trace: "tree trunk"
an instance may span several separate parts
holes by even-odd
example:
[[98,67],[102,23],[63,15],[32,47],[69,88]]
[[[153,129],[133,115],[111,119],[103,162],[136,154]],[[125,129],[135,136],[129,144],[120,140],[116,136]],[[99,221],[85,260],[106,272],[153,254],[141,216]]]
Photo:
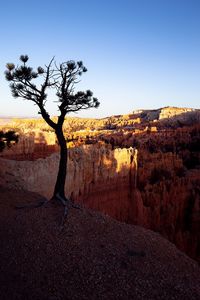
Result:
[[60,197],[64,199],[66,199],[65,196],[65,183],[67,172],[67,147],[65,138],[63,132],[62,127],[58,127],[55,131],[60,147],[60,157],[59,168],[56,182],[54,192],[54,197],[56,198]]

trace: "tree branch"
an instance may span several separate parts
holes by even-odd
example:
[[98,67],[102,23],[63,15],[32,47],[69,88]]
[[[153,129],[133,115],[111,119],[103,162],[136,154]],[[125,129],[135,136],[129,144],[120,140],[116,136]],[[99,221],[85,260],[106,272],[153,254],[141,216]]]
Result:
[[38,104],[38,105],[40,109],[41,114],[43,118],[47,123],[47,124],[55,130],[56,130],[57,126],[57,124],[52,121],[49,115],[45,109],[42,105]]

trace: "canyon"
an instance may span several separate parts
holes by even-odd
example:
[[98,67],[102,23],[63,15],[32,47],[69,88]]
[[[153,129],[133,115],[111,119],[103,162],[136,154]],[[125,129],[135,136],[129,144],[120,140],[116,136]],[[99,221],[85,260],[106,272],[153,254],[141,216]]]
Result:
[[[188,255],[200,262],[200,151],[200,110],[168,107],[156,110],[137,111],[125,116],[114,116],[99,120],[72,118],[66,119],[65,130],[69,148],[66,187],[67,196],[89,208],[100,211],[122,222],[139,225],[160,233]],[[59,160],[59,148],[54,135],[40,118],[39,120],[13,120],[9,123],[2,125],[2,130],[14,129],[19,135],[19,142],[1,153],[0,162],[0,185],[12,188],[37,192],[49,199],[52,194],[56,178]]]

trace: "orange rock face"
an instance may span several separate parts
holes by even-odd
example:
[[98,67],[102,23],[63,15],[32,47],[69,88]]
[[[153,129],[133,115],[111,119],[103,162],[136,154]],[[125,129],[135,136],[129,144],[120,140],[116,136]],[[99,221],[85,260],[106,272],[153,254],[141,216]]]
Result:
[[[80,131],[80,124],[75,123],[78,130],[73,135],[77,143],[72,142],[73,146],[82,144],[81,146],[69,148],[68,173],[66,184],[66,195],[89,207],[101,211],[121,221],[140,225],[158,232],[173,242],[182,250],[192,257],[200,261],[199,253],[200,245],[200,133],[200,124],[188,126],[188,119],[182,114],[186,112],[167,108],[159,111],[146,112],[142,116],[139,112],[132,115],[121,116],[117,122],[117,115],[112,120],[119,130],[104,131],[98,132],[86,130]],[[58,146],[55,142],[54,132],[49,132],[36,130],[34,134],[22,135],[19,144],[2,155],[13,160],[0,158],[0,184],[38,192],[47,197],[51,197],[57,173],[59,159]],[[176,116],[181,113],[181,120],[186,119],[187,126],[170,127],[162,123],[137,123],[132,131],[129,127],[131,122],[143,118],[148,119],[155,118],[169,121],[171,115]],[[112,126],[112,122],[106,118],[100,125]],[[105,142],[91,144],[95,140]],[[87,140],[90,145],[84,145]],[[196,113],[191,110],[189,113]]]

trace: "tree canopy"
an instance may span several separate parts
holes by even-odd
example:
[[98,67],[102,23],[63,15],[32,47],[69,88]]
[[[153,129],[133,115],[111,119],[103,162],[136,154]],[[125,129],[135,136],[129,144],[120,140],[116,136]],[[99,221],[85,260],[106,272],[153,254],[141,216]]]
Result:
[[[10,82],[10,86],[12,94],[15,98],[19,97],[25,100],[31,101],[38,106],[39,112],[50,127],[54,129],[60,148],[60,160],[58,173],[53,198],[59,199],[65,206],[67,201],[65,194],[65,182],[67,171],[67,148],[66,139],[63,132],[63,124],[67,113],[76,112],[90,108],[98,108],[99,104],[100,104],[97,98],[93,97],[93,94],[91,90],[81,91],[75,91],[76,84],[78,84],[83,73],[88,72],[82,61],[76,61],[70,60],[59,64],[58,65],[53,57],[49,64],[44,67],[39,66],[35,69],[34,69],[28,65],[29,58],[28,55],[21,55],[20,60],[21,64],[16,66],[12,63],[7,63],[5,74],[6,79]],[[55,99],[58,104],[58,108],[59,112],[57,120],[51,118],[46,109],[46,103],[48,99],[48,89],[54,90],[55,94]]]
[[[7,80],[11,82],[10,86],[12,94],[15,98],[19,97],[34,102],[39,108],[39,112],[50,126],[55,129],[56,125],[50,118],[45,106],[46,105],[48,89],[53,89],[58,102],[58,106],[60,113],[60,121],[67,114],[71,112],[75,112],[93,107],[96,108],[99,106],[99,102],[97,98],[93,97],[91,90],[81,91],[76,92],[75,87],[83,73],[88,72],[82,61],[78,61],[76,62],[72,60],[58,64],[56,63],[54,58],[44,68],[40,66],[35,69],[27,65],[29,58],[27,55],[21,55],[20,60],[22,64],[18,66],[12,63],[7,63],[5,74]],[[36,84],[37,78],[41,78],[42,82],[41,84]]]

